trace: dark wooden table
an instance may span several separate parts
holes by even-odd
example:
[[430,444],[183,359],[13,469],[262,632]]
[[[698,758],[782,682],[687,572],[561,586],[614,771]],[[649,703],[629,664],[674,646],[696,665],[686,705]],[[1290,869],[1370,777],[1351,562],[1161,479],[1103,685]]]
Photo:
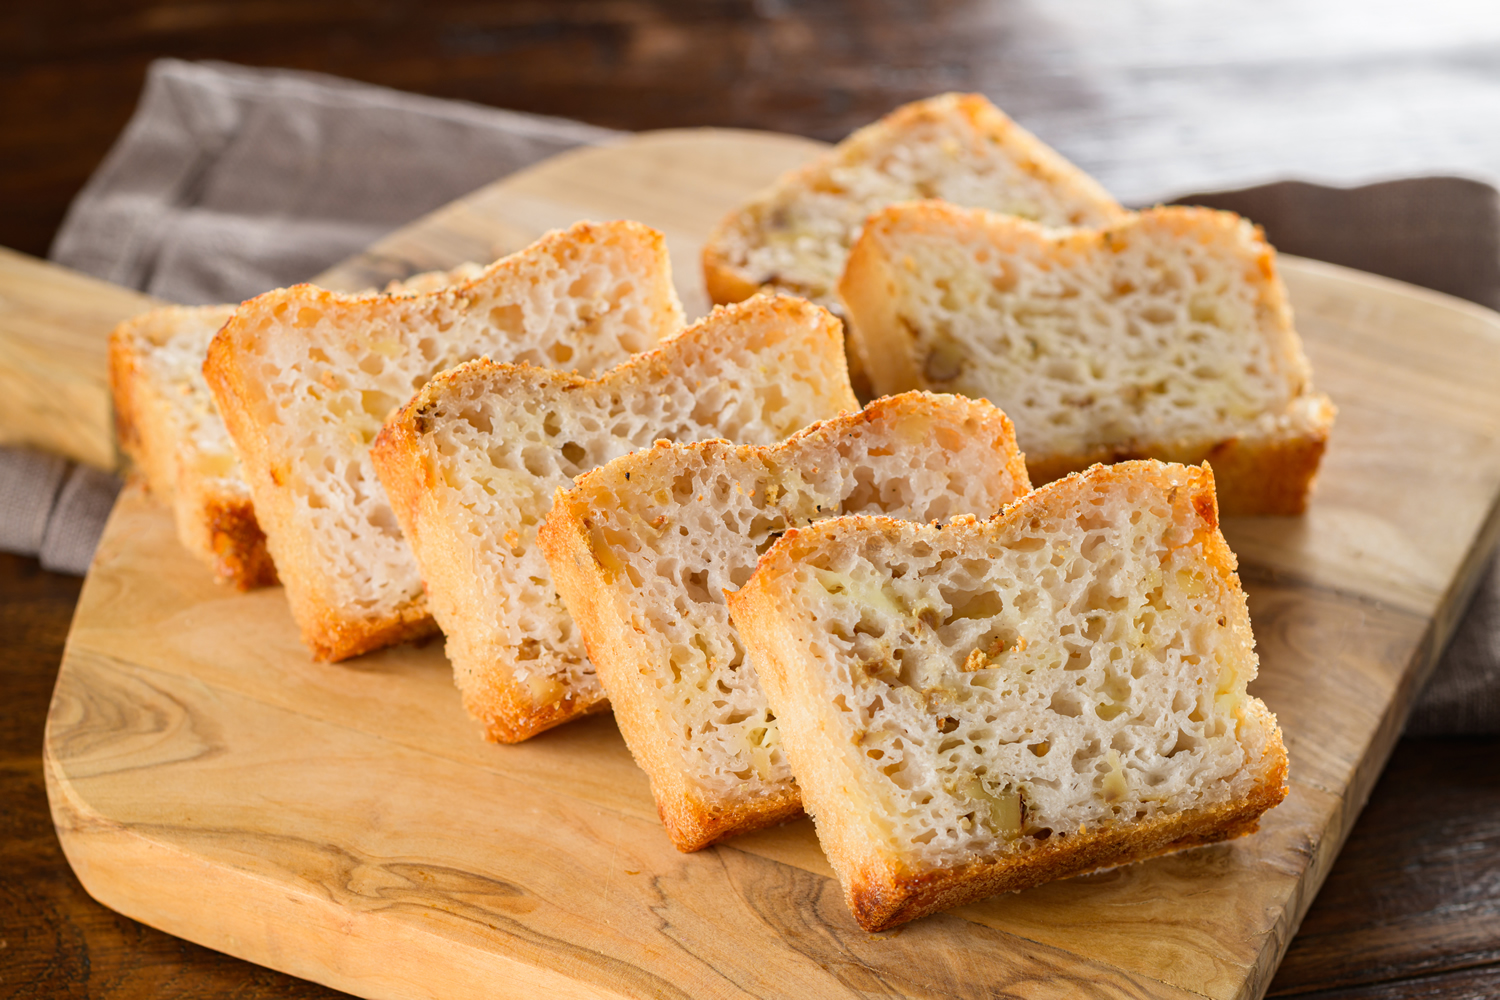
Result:
[[[149,60],[164,55],[320,70],[408,90],[578,118],[625,129],[707,124],[763,128],[835,139],[904,101],[949,89],[981,89],[1129,197],[1148,195],[1154,174],[1142,146],[1078,124],[1142,115],[1134,101],[1156,101],[1153,128],[1167,128],[1203,161],[1202,172],[1176,183],[1201,190],[1231,175],[1215,172],[1211,129],[1187,118],[1174,126],[1171,105],[1181,95],[1241,86],[1336,94],[1370,93],[1382,103],[1371,53],[1399,40],[1393,66],[1412,79],[1386,80],[1409,101],[1432,97],[1426,118],[1428,161],[1404,154],[1368,167],[1372,176],[1392,165],[1500,169],[1500,135],[1491,118],[1471,129],[1434,129],[1431,122],[1489,107],[1483,86],[1448,100],[1447,86],[1500,83],[1500,31],[1455,25],[1421,35],[1395,23],[1335,52],[1305,46],[1282,59],[1220,16],[1200,34],[1164,31],[1154,7],[1132,20],[1138,43],[1091,80],[1085,73],[1119,29],[1106,24],[1070,51],[1067,31],[1088,23],[1087,3],[1070,4],[1066,18],[1010,2],[758,2],[505,3],[320,0],[251,4],[204,0],[58,1],[0,7],[0,245],[43,255],[69,201],[96,166],[131,113]],[[1500,995],[1500,738],[1402,741],[1270,988],[1273,995],[1454,1000]],[[0,556],[0,997],[321,997],[333,992],[197,947],[110,912],[87,897],[68,868],[51,827],[40,765],[41,730],[80,582],[40,570],[30,558]],[[1318,173],[1267,153],[1257,170]],[[1305,149],[1348,147],[1305,125]],[[1323,16],[1366,17],[1352,0],[1335,0]],[[1198,60],[1205,36],[1218,46],[1219,60]],[[1371,127],[1354,118],[1351,134],[1364,142]],[[1393,135],[1391,149],[1412,145]]]

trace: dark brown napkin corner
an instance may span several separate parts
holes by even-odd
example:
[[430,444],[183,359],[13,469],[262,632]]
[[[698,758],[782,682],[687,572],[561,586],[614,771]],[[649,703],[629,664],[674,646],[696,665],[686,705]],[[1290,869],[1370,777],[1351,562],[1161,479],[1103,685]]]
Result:
[[[76,200],[53,245],[53,260],[176,301],[237,300],[277,284],[304,280],[393,227],[499,176],[566,148],[611,140],[616,134],[595,127],[404,94],[313,74],[161,59],[153,65],[139,109],[107,159]],[[1341,189],[1293,181],[1229,192],[1190,195],[1176,201],[1234,210],[1260,224],[1280,250],[1396,278],[1500,309],[1500,195],[1488,185],[1458,178],[1430,177]],[[82,573],[118,484],[65,481],[63,464],[0,448],[0,519],[17,530],[0,533],[0,548],[34,552],[53,538],[55,567]],[[1491,561],[1477,594],[1416,709],[1408,731],[1421,734],[1500,733],[1500,562]],[[28,468],[36,480],[24,490],[3,488]],[[52,504],[42,512],[14,510],[22,501]]]

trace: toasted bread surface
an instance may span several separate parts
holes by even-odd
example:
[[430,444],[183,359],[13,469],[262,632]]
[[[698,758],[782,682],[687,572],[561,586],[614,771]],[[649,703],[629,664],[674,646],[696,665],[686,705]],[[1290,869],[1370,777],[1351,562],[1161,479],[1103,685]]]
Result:
[[874,931],[976,898],[1252,832],[1259,816],[1285,796],[1286,754],[1273,715],[1245,689],[1258,670],[1248,613],[1232,554],[1219,532],[1211,471],[1150,461],[1091,468],[1035,490],[989,521],[957,519],[943,526],[916,525],[881,517],[843,517],[786,533],[763,558],[747,585],[728,597],[732,615],[778,722],[782,742],[822,843],[861,925]]
[[261,522],[305,643],[318,659],[337,660],[435,631],[418,571],[367,453],[383,421],[436,373],[466,360],[486,355],[561,368],[600,371],[653,344],[681,325],[681,310],[673,289],[662,235],[636,223],[577,223],[489,266],[472,280],[422,294],[345,296],[306,285],[267,293],[242,305],[211,344],[203,370],[242,461]]
[[1327,397],[1315,391],[1271,249],[1257,229],[1231,213],[1176,207],[1152,209],[1105,229],[1048,230],[1008,216],[930,201],[891,206],[871,218],[849,258],[840,289],[869,362],[868,374],[877,392],[920,388],[990,398],[1014,420],[1033,481],[1046,482],[1096,463],[1146,457],[1188,463],[1209,460],[1215,468],[1222,508],[1230,514],[1290,514],[1302,512],[1336,412]]
[[785,529],[845,513],[880,513],[921,521],[963,514],[991,515],[1030,488],[1010,423],[992,404],[955,397],[910,392],[810,426],[776,446],[735,446],[723,441],[667,445],[628,454],[579,477],[573,489],[560,493],[539,535],[555,584],[583,638],[629,747],[648,775],[665,828],[680,850],[696,850],[726,837],[778,823],[800,811],[800,799],[776,735],[776,725],[730,621],[723,594],[747,580],[759,556]]
[[754,444],[775,442],[817,420],[856,408],[843,359],[840,323],[824,309],[791,297],[761,297],[719,309],[681,334],[593,380],[527,367],[474,361],[437,377],[383,429],[375,448],[375,461],[403,530],[412,544],[468,710],[483,724],[487,738],[512,743],[607,704],[578,632],[553,588],[550,570],[534,539],[558,488],[570,487],[575,476],[660,439],[686,441],[723,437]]

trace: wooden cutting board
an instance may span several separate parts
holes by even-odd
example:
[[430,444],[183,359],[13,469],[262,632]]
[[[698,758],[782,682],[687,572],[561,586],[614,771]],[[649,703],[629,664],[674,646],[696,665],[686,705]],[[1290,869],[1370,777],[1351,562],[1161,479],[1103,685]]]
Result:
[[[806,819],[690,856],[675,852],[657,823],[648,788],[607,716],[587,719],[510,748],[485,744],[462,711],[439,645],[398,647],[336,666],[310,662],[277,589],[241,595],[219,587],[175,542],[169,515],[132,486],[120,499],[80,598],[45,736],[48,786],[60,841],[86,889],[105,904],[161,929],[244,958],[368,997],[858,997],[1259,997],[1369,792],[1500,526],[1500,317],[1470,304],[1335,267],[1287,258],[1281,262],[1317,380],[1341,409],[1312,510],[1303,518],[1230,519],[1225,532],[1239,555],[1263,666],[1253,689],[1280,715],[1291,757],[1291,794],[1252,837],[998,898],[873,936],[854,925]],[[583,218],[637,218],[665,230],[689,311],[706,308],[695,258],[699,242],[724,210],[821,147],[805,141],[743,132],[671,131],[569,154],[489,188],[402,231],[325,279],[349,288],[518,248],[544,230]]]

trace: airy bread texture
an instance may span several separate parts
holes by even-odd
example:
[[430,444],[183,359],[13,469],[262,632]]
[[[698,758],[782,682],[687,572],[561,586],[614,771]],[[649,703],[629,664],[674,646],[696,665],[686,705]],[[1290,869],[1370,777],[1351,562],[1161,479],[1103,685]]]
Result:
[[991,894],[1253,832],[1261,814],[1284,798],[1287,760],[1275,718],[1245,687],[1258,671],[1249,618],[1233,555],[1218,530],[1211,471],[1140,460],[1095,468],[1037,489],[988,522],[959,518],[940,528],[875,517],[846,517],[784,534],[729,605],[778,723],[782,742],[823,845],[860,925],[873,931]]
[[695,851],[725,837],[775,824],[801,812],[800,797],[777,737],[776,725],[729,618],[724,592],[747,581],[759,556],[788,528],[847,513],[878,513],[922,522],[967,513],[989,516],[1030,488],[1009,420],[988,402],[909,392],[809,427],[777,446],[735,446],[723,441],[667,445],[626,455],[578,478],[573,489],[559,495],[539,535],[556,586],[583,638],[628,746],[649,777],[663,825],[680,851]]
[[[111,334],[109,343],[110,379],[119,444],[144,475],[150,492],[172,507],[180,541],[192,553],[210,566],[217,581],[245,590],[276,584],[277,578],[238,458],[201,371],[211,339],[236,310],[231,304],[194,307],[164,307],[121,323]],[[468,262],[450,271],[427,272],[387,285],[387,294],[406,294],[431,290],[476,277],[483,268]]]
[[893,202],[932,198],[1008,213],[1048,225],[1104,225],[1127,214],[1096,182],[1015,123],[980,94],[947,94],[902,106],[877,122],[860,129],[818,159],[781,177],[771,188],[723,219],[702,251],[707,291],[716,303],[739,301],[767,286],[809,298],[837,311],[836,287],[848,253],[868,215]]
[[217,580],[246,590],[278,581],[233,445],[214,405],[201,369],[211,339],[234,312],[234,306],[163,307],[122,323],[111,334],[109,344],[110,379],[119,444],[144,475],[150,492],[173,509],[179,539],[185,548],[210,566]]
[[438,372],[482,355],[589,372],[612,366],[681,327],[682,317],[662,235],[636,223],[575,224],[489,266],[472,281],[415,296],[341,295],[306,285],[267,293],[242,305],[213,341],[203,370],[244,466],[254,504],[304,641],[320,660],[338,660],[434,631],[417,566],[368,456],[382,422]]
[[1034,482],[1045,482],[1096,463],[1143,457],[1188,463],[1212,462],[1226,514],[1293,514],[1302,512],[1336,411],[1326,396],[1315,392],[1271,249],[1257,229],[1233,213],[1175,207],[1151,209],[1107,229],[1048,230],[1015,218],[933,202],[891,206],[871,218],[851,255],[840,288],[875,391],[889,393],[919,388],[989,398],[1012,418]]
[[375,460],[401,526],[413,546],[467,708],[494,741],[513,742],[607,705],[577,629],[560,601],[535,536],[559,489],[570,487],[575,476],[658,440],[691,441],[722,437],[751,444],[772,444],[810,423],[856,408],[844,365],[840,323],[826,311],[797,298],[761,297],[720,309],[662,345],[592,380],[527,367],[475,362],[442,374],[388,423],[375,445]]

